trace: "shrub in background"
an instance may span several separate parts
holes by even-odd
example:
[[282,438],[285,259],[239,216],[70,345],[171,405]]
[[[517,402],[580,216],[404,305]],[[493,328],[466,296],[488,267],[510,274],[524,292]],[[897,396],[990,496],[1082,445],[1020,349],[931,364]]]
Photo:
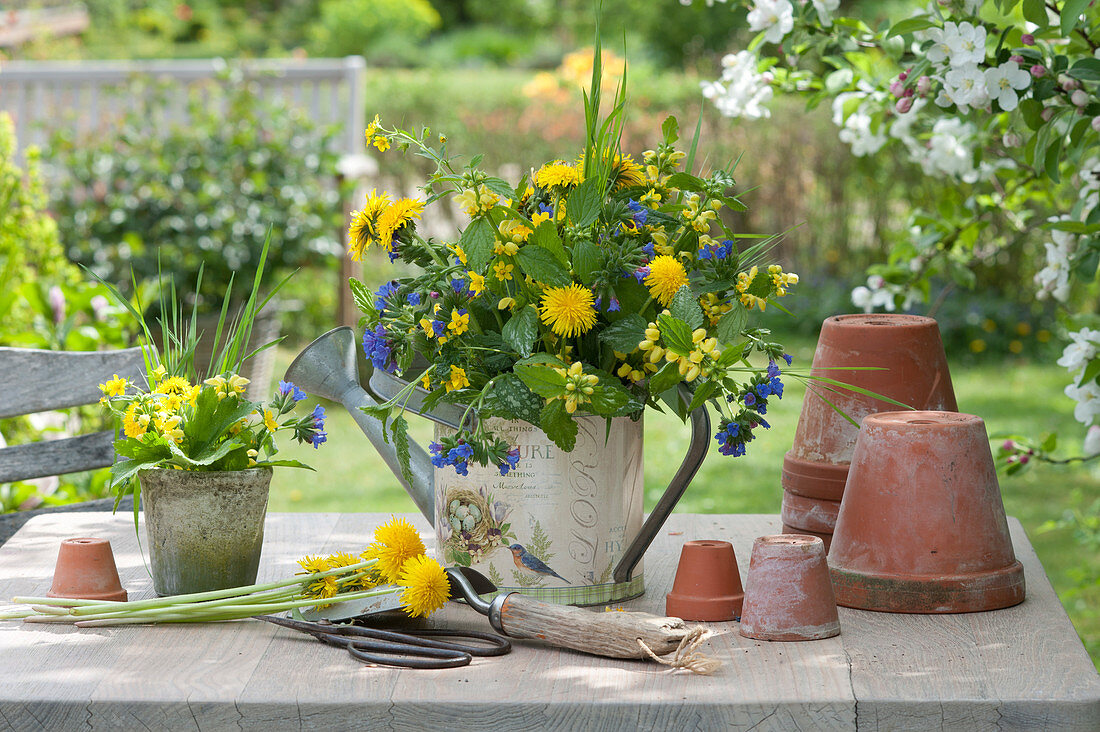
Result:
[[314,54],[331,56],[364,55],[371,57],[378,55],[378,45],[384,49],[412,45],[422,40],[442,23],[440,15],[428,0],[323,0],[320,5],[319,16],[310,29],[310,48]]

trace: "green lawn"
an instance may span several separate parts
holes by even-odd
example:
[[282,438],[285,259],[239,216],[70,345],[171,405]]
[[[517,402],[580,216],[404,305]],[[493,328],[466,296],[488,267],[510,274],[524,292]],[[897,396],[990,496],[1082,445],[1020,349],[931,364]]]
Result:
[[[1042,523],[1059,518],[1068,507],[1083,507],[1100,498],[1100,477],[1096,465],[1090,468],[1039,466],[1020,477],[1002,478],[1001,485],[1007,512],[1021,520],[1056,590],[1098,667],[1100,663],[1100,586],[1075,592],[1075,575],[1097,566],[1100,556],[1074,541],[1070,529],[1040,531]],[[270,505],[272,511],[413,512],[415,507],[344,410],[338,405],[327,405],[329,442],[316,452],[309,446],[287,445],[281,453],[313,464],[318,472],[276,470]],[[985,418],[990,434],[1013,431],[1030,434],[1057,429],[1066,441],[1079,439],[1082,431],[1072,418],[1073,403],[1062,394],[1066,372],[1057,366],[1009,361],[976,365],[952,364],[952,375],[960,410]],[[781,498],[780,475],[782,456],[790,448],[804,389],[791,379],[783,400],[768,407],[773,429],[753,442],[747,457],[732,459],[711,451],[677,510],[704,513],[779,512]],[[677,468],[688,443],[689,429],[676,418],[652,413],[646,416],[646,475],[647,509],[656,501]],[[804,342],[791,349],[798,365],[809,365],[814,343]],[[412,433],[423,445],[431,436],[431,424],[414,416]],[[294,354],[286,351],[280,353],[280,375]]]

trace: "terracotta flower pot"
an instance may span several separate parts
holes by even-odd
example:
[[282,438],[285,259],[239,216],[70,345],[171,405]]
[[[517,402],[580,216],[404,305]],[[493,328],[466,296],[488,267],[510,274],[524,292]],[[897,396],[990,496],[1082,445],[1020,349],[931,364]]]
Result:
[[666,597],[666,615],[692,621],[731,621],[741,614],[744,593],[733,547],[729,542],[714,540],[687,541],[683,546],[672,590]]
[[[823,323],[812,365],[812,375],[830,378],[880,394],[917,409],[956,411],[957,407],[938,327],[934,319],[900,314],[854,314],[829,317]],[[824,397],[858,423],[869,414],[897,409],[897,405],[840,387],[834,392],[821,385],[812,385],[803,402],[793,446],[784,459],[781,482],[784,490],[783,522],[818,535],[831,533],[844,491],[848,468],[859,430],[825,401]],[[852,367],[877,367],[876,371],[846,370]]]
[[754,543],[745,588],[745,595],[740,624],[740,635],[760,640],[779,641],[819,640],[840,634],[839,620],[822,539],[810,535],[781,534],[756,538]]
[[824,533],[820,534],[810,531],[796,528],[784,523],[782,526],[781,533],[786,534],[804,534],[818,537],[818,538],[822,539],[826,553],[828,553],[832,539],[832,533]]
[[51,587],[47,594],[50,597],[113,601],[127,601],[127,592],[121,585],[110,542],[104,538],[68,538],[61,543]]
[[933,613],[984,611],[1015,605],[1025,598],[1024,570],[1014,555],[984,422],[977,416],[947,412],[887,412],[866,417],[857,443],[829,557],[838,603],[851,607],[892,612]]

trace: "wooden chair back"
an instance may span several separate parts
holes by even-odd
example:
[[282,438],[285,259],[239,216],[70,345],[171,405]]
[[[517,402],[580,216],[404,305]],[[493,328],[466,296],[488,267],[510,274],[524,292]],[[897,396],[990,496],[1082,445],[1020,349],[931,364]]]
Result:
[[[0,419],[96,403],[103,396],[99,386],[116,374],[139,384],[145,384],[145,368],[141,348],[104,352],[72,352],[0,347],[0,373],[4,381],[4,388],[0,390]],[[85,435],[0,448],[0,483],[4,483],[103,468],[114,462],[114,430],[107,430]],[[110,510],[114,503],[114,498],[0,515],[0,545],[34,515],[65,510]]]

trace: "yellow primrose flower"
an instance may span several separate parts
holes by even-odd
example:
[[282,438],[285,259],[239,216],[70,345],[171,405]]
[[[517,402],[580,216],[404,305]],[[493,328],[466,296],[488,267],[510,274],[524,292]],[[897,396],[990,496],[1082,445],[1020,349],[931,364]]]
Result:
[[469,386],[470,383],[463,368],[452,365],[450,368],[450,376],[449,380],[444,382],[447,392],[457,390]]
[[641,196],[639,200],[639,203],[653,209],[658,208],[662,199],[662,195],[653,188],[649,188],[646,193]]
[[506,219],[499,224],[498,230],[501,235],[515,244],[526,242],[532,230],[525,225],[521,221],[514,219]]
[[447,245],[447,249],[453,253],[458,259],[461,264],[466,265],[467,263],[467,255],[461,246],[457,244]]
[[433,321],[427,318],[421,318],[419,321],[419,325],[423,330],[428,338],[433,338],[435,335],[434,329],[432,323]]
[[517,253],[519,248],[517,244],[511,241],[503,242],[498,240],[494,242],[493,254],[496,256],[513,256]]
[[372,144],[381,152],[385,152],[389,149],[390,145],[389,139],[382,135],[377,135],[372,139]]
[[261,413],[263,424],[268,431],[273,433],[277,430],[279,426],[272,411],[268,409],[263,409]]
[[470,317],[468,313],[461,313],[456,309],[452,309],[451,319],[447,326],[447,330],[451,332],[454,336],[460,335],[468,330]]
[[663,306],[667,306],[679,290],[689,282],[683,264],[673,257],[667,255],[663,255],[655,258],[650,264],[650,274],[645,277],[644,281],[653,297]]
[[566,287],[550,287],[543,292],[539,308],[541,312],[540,316],[543,323],[547,324],[556,335],[568,337],[585,333],[595,325],[597,317],[594,305],[594,297],[590,289],[574,283]]
[[513,280],[512,273],[514,270],[514,265],[501,262],[497,262],[493,267],[495,278],[500,281]]
[[516,304],[516,300],[512,297],[504,297],[499,300],[497,305],[497,309],[501,310],[508,309],[513,309]]
[[468,271],[467,274],[470,280],[470,284],[469,288],[475,297],[479,296],[485,287],[485,278],[476,272],[472,271]]
[[547,189],[554,187],[569,188],[575,186],[581,182],[581,172],[573,166],[559,160],[554,162],[543,165],[535,175],[535,182],[540,188]]
[[227,391],[232,394],[243,395],[250,380],[236,374],[230,374],[227,380]]
[[114,373],[113,378],[98,386],[107,397],[115,397],[122,396],[129,384],[128,380]]
[[166,368],[162,365],[158,365],[152,372],[152,376],[154,383],[162,379],[166,376]]
[[380,115],[376,114],[371,122],[367,126],[365,130],[365,137],[368,142],[368,145],[377,132],[380,126]]
[[550,220],[550,212],[545,212],[539,211],[532,216],[532,221],[533,225],[537,228],[542,222]]

